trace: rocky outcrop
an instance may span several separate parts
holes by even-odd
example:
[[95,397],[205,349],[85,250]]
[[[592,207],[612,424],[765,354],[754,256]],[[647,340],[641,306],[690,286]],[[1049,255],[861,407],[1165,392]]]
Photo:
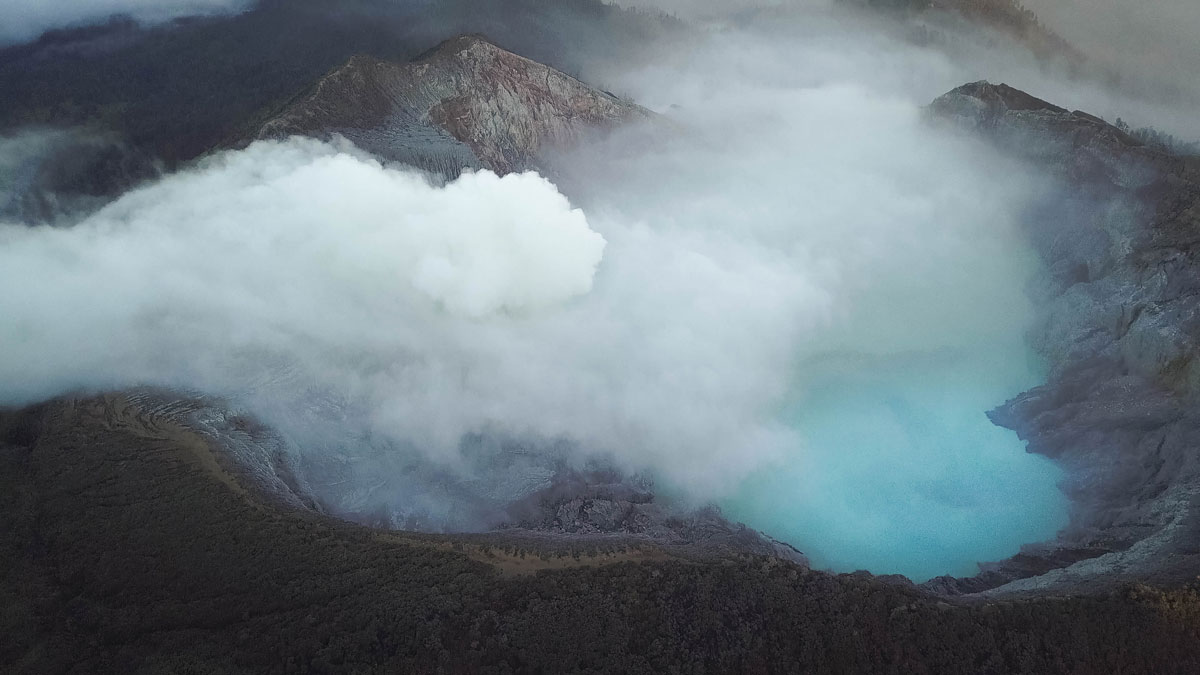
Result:
[[651,486],[611,471],[569,472],[555,478],[551,485],[509,505],[502,530],[514,533],[545,533],[570,540],[613,536],[652,543],[684,557],[699,558],[720,558],[748,554],[776,557],[807,566],[809,561],[800,551],[743,525],[727,520],[716,507],[688,508],[663,503],[654,493]]
[[1007,86],[978,82],[961,87],[936,100],[929,109],[935,118],[983,136],[1044,172],[1051,187],[1027,215],[1027,231],[1045,265],[1034,285],[1040,318],[1029,339],[1051,368],[1048,381],[990,413],[996,423],[1016,430],[1032,451],[1054,459],[1068,472],[1063,488],[1072,501],[1071,522],[1056,542],[1029,547],[1020,557],[986,568],[982,576],[969,580],[935,580],[930,587],[960,592],[1076,590],[1130,579],[1175,582],[1193,578],[1200,572],[1200,305],[1200,269],[1195,260],[1200,242],[1200,174],[1195,159],[1173,156],[1145,146],[1121,130],[1088,113],[1067,110]]
[[394,63],[359,55],[318,82],[314,87],[260,127],[258,138],[277,138],[297,134],[321,137],[339,134],[376,156],[454,177],[466,168],[487,168],[502,174],[533,167],[546,150],[570,145],[589,135],[652,116],[647,110],[589,86],[554,69],[502,49],[478,36],[463,36],[447,41],[412,63]]
[[60,433],[65,429],[86,437],[112,433],[188,457],[189,461],[239,494],[257,503],[308,510],[320,510],[297,472],[292,453],[283,440],[249,416],[231,408],[219,399],[185,396],[164,390],[140,389],[95,396],[80,397],[68,396],[20,410],[0,410],[0,442],[31,448],[38,444],[47,434]]

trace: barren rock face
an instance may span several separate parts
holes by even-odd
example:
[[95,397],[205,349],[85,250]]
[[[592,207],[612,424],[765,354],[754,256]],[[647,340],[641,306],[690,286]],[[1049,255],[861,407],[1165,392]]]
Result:
[[1059,185],[1027,215],[1028,232],[1044,263],[1043,278],[1036,280],[1040,317],[1030,339],[1052,368],[1048,383],[1016,398],[991,414],[995,422],[1017,431],[1033,451],[1055,459],[1069,472],[1064,488],[1073,501],[1072,521],[1056,543],[1038,546],[966,583],[951,584],[960,590],[978,591],[1028,576],[1005,590],[1073,589],[1120,579],[1184,580],[1196,576],[1200,562],[1200,409],[1196,405],[1200,387],[1200,269],[1193,262],[1200,237],[1200,175],[1193,159],[1171,156],[1146,147],[1120,130],[1089,114],[1065,110],[1009,87],[981,82],[961,87],[935,101],[930,110],[938,118],[981,134],[1044,170]]
[[463,36],[446,42],[413,63],[397,64],[359,55],[321,80],[307,93],[261,127],[259,137],[272,138],[298,134],[317,136],[340,134],[367,151],[390,160],[407,163],[453,177],[466,168],[487,168],[502,174],[532,167],[546,149],[571,145],[587,135],[651,116],[645,109],[598,90],[556,70],[504,50],[477,36]]

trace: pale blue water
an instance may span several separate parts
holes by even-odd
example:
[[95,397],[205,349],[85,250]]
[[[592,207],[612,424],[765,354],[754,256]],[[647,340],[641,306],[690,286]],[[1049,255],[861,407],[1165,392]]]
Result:
[[784,415],[805,440],[783,463],[758,472],[721,506],[728,515],[798,547],[810,557],[816,567],[842,571],[865,569],[875,573],[900,573],[919,581],[943,574],[968,575],[977,571],[975,563],[1002,559],[1017,552],[1022,544],[1053,537],[1066,522],[1066,500],[1056,485],[1061,472],[1045,458],[1025,453],[1024,444],[1010,431],[993,426],[985,412],[1039,381],[1038,374],[1020,344],[1010,342],[965,350],[890,357],[816,356],[803,369],[804,392],[799,391]]

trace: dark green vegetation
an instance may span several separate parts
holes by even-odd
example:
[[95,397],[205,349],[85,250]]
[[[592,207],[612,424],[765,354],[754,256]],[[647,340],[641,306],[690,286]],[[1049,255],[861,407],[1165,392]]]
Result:
[[137,148],[172,163],[193,158],[236,135],[357,53],[390,60],[408,60],[448,38],[465,33],[483,33],[500,46],[572,74],[635,58],[641,50],[682,29],[678,22],[661,15],[621,9],[596,0],[434,0],[352,0],[330,3],[323,0],[263,0],[257,8],[235,17],[189,19],[145,30],[126,20],[86,29],[49,33],[37,42],[0,51],[0,130],[25,125],[85,125],[118,131]]
[[526,574],[514,574],[448,539],[388,534],[278,507],[234,477],[222,459],[188,430],[148,416],[113,397],[62,402],[0,416],[0,570],[0,670],[11,673],[99,672],[146,673],[305,672],[712,672],[1200,673],[1200,594],[1194,589],[1127,588],[1102,597],[951,605],[906,586],[863,575],[831,576],[762,557],[701,564],[645,555],[641,562],[585,554],[565,569],[531,562]]

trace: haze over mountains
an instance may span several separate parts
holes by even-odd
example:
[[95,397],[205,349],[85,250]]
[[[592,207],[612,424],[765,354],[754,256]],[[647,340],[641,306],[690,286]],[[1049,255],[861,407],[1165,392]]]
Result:
[[[248,135],[343,134],[364,150],[455,176],[463,165],[503,170],[547,164],[588,219],[568,209],[555,187],[522,175],[494,182],[483,173],[428,190],[398,191],[406,170],[332,155],[337,150],[287,141],[220,156],[127,196],[65,234],[83,257],[65,266],[40,261],[48,233],[37,229],[11,246],[13,280],[41,267],[48,298],[9,306],[31,333],[7,361],[11,379],[50,395],[67,384],[111,389],[121,383],[193,388],[239,401],[298,446],[314,490],[343,514],[382,510],[388,521],[452,530],[491,524],[499,505],[551,485],[560,463],[579,470],[592,458],[660,482],[690,506],[732,497],[748,477],[782,463],[820,463],[846,441],[810,449],[785,406],[806,407],[813,365],[832,352],[878,364],[943,350],[967,353],[951,380],[984,366],[974,349],[1026,362],[1020,334],[1029,312],[1019,281],[1027,264],[1013,231],[1021,180],[996,191],[985,150],[922,129],[917,96],[896,100],[874,93],[891,77],[854,62],[832,71],[821,62],[834,47],[825,38],[789,45],[776,22],[719,35],[629,70],[623,88],[669,114],[659,128],[645,110],[473,38],[452,40],[407,66],[354,59],[313,84]],[[810,473],[811,497],[793,502],[825,531],[784,529],[794,546],[831,548],[819,562],[927,576],[1013,553],[1022,543],[1051,535],[1059,517],[1053,472],[1020,452],[1016,439],[996,434],[970,467],[903,461],[903,434],[863,439],[851,465]],[[875,480],[880,462],[933,466],[916,501],[906,481],[898,492],[913,504],[906,529],[873,522],[887,502],[863,508],[842,506],[845,481]],[[1015,484],[1038,476],[1039,493],[1014,512],[1000,490],[973,509],[1002,534],[984,542],[944,526],[964,511],[940,494],[961,492],[964,470]],[[1011,374],[982,377],[979,391],[959,391],[978,434],[994,433],[981,411],[1021,391],[1024,369],[1005,366]],[[72,312],[97,338],[67,367],[53,357],[76,333],[37,310],[82,302],[95,307]],[[888,47],[892,73],[926,57],[894,37],[863,35],[862,51]],[[123,303],[116,313],[83,291],[106,280],[130,284],[110,294]],[[942,541],[910,564],[912,527]],[[405,206],[433,214],[378,230]],[[90,240],[111,229],[112,254],[95,256]],[[771,514],[790,500],[763,491]],[[571,151],[588,131],[609,137]],[[558,151],[543,162],[530,153],[543,144]],[[889,395],[914,402],[924,394],[891,389]],[[938,287],[952,289],[934,306],[925,299]],[[845,155],[849,134],[858,134],[855,154]]]
[[0,32],[0,45],[17,44],[34,39],[51,30],[76,28],[104,22],[113,16],[127,16],[145,24],[163,23],[177,18],[210,15],[232,14],[243,10],[254,4],[248,0],[165,0],[157,2],[147,2],[143,0],[102,0],[85,3],[33,2],[26,0],[5,0],[0,5],[0,12],[5,20]]
[[358,53],[403,62],[456,35],[478,33],[525,56],[576,75],[587,66],[600,70],[607,64],[636,59],[639,50],[670,34],[678,22],[623,10],[592,0],[572,0],[563,3],[520,0],[480,3],[453,0],[433,3],[361,0],[331,8],[328,3],[305,0],[267,0],[245,13],[222,19],[196,18],[180,23],[142,27],[126,21],[45,36],[41,40],[11,48],[0,71],[0,84],[10,96],[3,123],[92,123],[119,128],[137,147],[147,147],[168,161],[190,159],[247,129],[256,114],[270,111]]
[[[1200,229],[1186,50],[1163,50],[1161,78],[1135,79],[1146,61],[1108,61],[1014,1],[641,3],[630,9],[591,0],[264,2],[252,5],[128,6],[130,18],[26,11],[0,68],[0,264],[0,430],[6,518],[19,525],[1,549],[15,571],[3,589],[19,645],[0,654],[37,668],[140,664],[151,632],[177,650],[191,630],[210,631],[186,657],[216,667],[337,667],[550,668],[651,671],[682,661],[721,671],[776,671],[768,665],[959,668],[969,660],[994,673],[1166,663],[1186,673],[1196,619],[1194,535],[1199,524],[1193,243]],[[707,628],[713,596],[682,618],[670,592],[579,610],[562,588],[643,588],[642,572],[689,597],[717,576],[741,579],[725,610],[735,628]],[[1021,640],[1082,623],[1088,600],[1048,601],[1047,594],[1097,594],[1113,617],[1143,617],[1093,626],[1092,641],[1051,667],[1053,647],[1022,652]],[[538,661],[528,647],[537,603],[516,605],[508,590],[566,604],[572,653]],[[818,602],[834,603],[880,650],[841,640],[839,622],[802,619]],[[206,561],[181,585],[165,582],[151,550]],[[656,639],[587,643],[597,621],[636,626]],[[289,570],[292,589],[234,584],[257,565]],[[388,613],[429,618],[417,646],[397,643]],[[1018,641],[936,648],[961,626],[972,636],[1010,630]],[[223,589],[198,617],[158,629],[205,588]],[[391,598],[382,605],[325,578],[346,573]],[[755,602],[777,583],[788,589],[769,621]],[[432,596],[390,584],[381,571],[429,581]],[[340,610],[311,610],[327,582],[339,588]],[[956,603],[940,624],[934,607],[964,597],[1000,619]],[[1162,584],[1165,595],[1123,595],[1127,583]],[[183,542],[178,524],[192,517],[201,536]],[[1152,646],[1137,636],[1153,624],[1166,637]],[[831,575],[860,569],[909,578]],[[846,647],[804,652],[808,639]],[[103,641],[79,640],[107,623]],[[538,575],[526,585],[495,575]],[[50,644],[81,643],[52,657]]]
[[1060,0],[1029,0],[1025,5],[1036,13],[1044,23],[1058,32],[1089,56],[1125,74],[1129,85],[1142,79],[1153,85],[1166,85],[1178,89],[1180,94],[1196,96],[1196,79],[1191,69],[1200,59],[1200,49],[1194,37],[1200,26],[1200,6],[1185,0],[1149,0],[1136,6],[1114,0],[1091,0],[1087,2]]
[[[929,133],[918,107],[978,71],[1016,72],[1045,86],[1070,82],[1044,40],[1025,41],[1036,21],[1011,3],[866,7],[801,2],[746,8],[720,29],[590,2],[555,4],[513,1],[471,12],[456,4],[366,2],[334,12],[314,3],[265,3],[232,16],[144,26],[123,23],[55,35],[9,50],[6,71],[18,93],[6,114],[112,128],[97,157],[74,151],[30,155],[9,211],[26,220],[61,217],[96,190],[78,177],[108,175],[111,195],[200,152],[243,147],[256,137],[280,141],[219,155],[120,200],[60,235],[35,229],[10,241],[12,283],[40,272],[47,298],[10,304],[20,350],[11,351],[9,400],[23,403],[71,389],[150,385],[190,388],[239,400],[296,444],[318,486],[366,483],[321,494],[347,513],[383,508],[391,520],[455,529],[493,521],[490,515],[447,518],[461,499],[495,505],[545,486],[551,466],[602,457],[633,474],[647,473],[694,505],[714,500],[818,553],[820,563],[930,576],[1005,556],[1063,524],[1052,472],[978,414],[1038,382],[1022,341],[1034,314],[1022,291],[1032,255],[1017,234],[1024,207],[1038,191],[1016,164],[1001,185],[991,176],[1003,159],[985,148]],[[487,26],[546,59],[610,74],[613,87],[665,117],[476,37],[456,37],[427,49],[422,41],[466,26]],[[859,440],[835,433],[820,445],[804,411],[826,405],[811,393],[875,370],[893,378],[866,383],[833,408],[833,427],[879,428]],[[843,502],[847,484],[863,485],[916,466],[937,467],[865,510]],[[51,318],[101,279],[122,280],[120,312],[100,303],[65,325]],[[742,481],[782,464],[796,466],[807,498],[759,488],[747,504]],[[507,172],[540,166],[562,187],[520,175],[497,181],[482,173],[426,189],[409,169],[378,160],[434,171],[435,180],[454,180],[465,167]],[[542,459],[453,468],[480,433],[485,447],[518,447]],[[445,501],[427,496],[425,469],[382,468],[412,456],[434,459],[456,487]],[[893,430],[896,400],[936,413],[918,432]],[[63,267],[39,259],[69,237],[84,256]],[[987,514],[989,537],[967,537],[945,523]],[[372,234],[383,215],[424,203],[409,224]],[[921,384],[922,358],[949,363],[937,390]],[[940,463],[959,440],[966,433],[976,449],[970,463]],[[286,95],[283,86],[323,60],[334,65]],[[88,76],[89,68],[112,86],[55,93]],[[919,563],[904,563],[913,535],[930,540]],[[105,337],[75,350],[71,324]],[[84,250],[110,229],[108,262]],[[266,26],[273,28],[271,58],[251,39]],[[183,88],[139,95],[156,83],[155,71]],[[896,499],[911,502],[912,513],[879,518]],[[345,221],[326,244],[314,244],[330,219]],[[1017,506],[1004,496],[1019,485],[1036,486]],[[963,30],[991,38],[969,50]],[[332,305],[337,307],[339,332],[324,329]],[[954,392],[955,404],[928,397],[943,387]],[[1096,96],[1104,85],[1093,82],[1073,91]],[[333,145],[286,140],[299,132]],[[304,269],[312,288],[286,280]],[[878,411],[846,425],[852,409]],[[144,278],[179,279],[137,290]],[[250,63],[269,88],[244,77]],[[344,57],[355,48],[392,55]],[[188,77],[176,78],[175,61],[188,63]],[[845,21],[869,30],[848,38]],[[30,112],[41,95],[56,102]],[[69,366],[51,355],[74,352]]]

